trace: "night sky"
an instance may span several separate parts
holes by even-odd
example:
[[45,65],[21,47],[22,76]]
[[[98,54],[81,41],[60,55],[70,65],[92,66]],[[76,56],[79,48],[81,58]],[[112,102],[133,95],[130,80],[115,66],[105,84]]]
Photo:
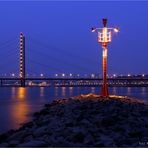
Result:
[[148,63],[147,59],[148,55],[148,2],[95,2],[81,2],[77,1],[73,2],[31,2],[27,2],[0,2],[0,52],[0,74],[7,73],[19,73],[19,33],[23,32],[26,37],[26,53],[27,73],[31,74],[35,73],[37,74],[41,73],[50,74],[67,72],[65,73],[78,73],[82,74],[101,73],[101,64],[102,60],[101,58],[102,50],[101,45],[98,45],[97,40],[97,33],[92,33],[90,29],[92,27],[102,27],[102,18],[108,18],[108,27],[119,27],[121,31],[117,34],[113,32],[113,41],[108,47],[108,74],[137,74],[148,73],[148,69],[147,67]]

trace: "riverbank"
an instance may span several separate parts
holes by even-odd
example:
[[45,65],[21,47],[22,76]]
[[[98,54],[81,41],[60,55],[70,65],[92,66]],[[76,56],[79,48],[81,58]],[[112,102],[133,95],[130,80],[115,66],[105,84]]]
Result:
[[97,95],[89,94],[87,95],[82,95],[75,97],[67,98],[69,99],[56,100],[49,104],[46,104],[44,108],[39,112],[34,113],[34,116],[32,121],[25,124],[17,130],[12,130],[0,136],[0,147],[15,146],[23,147],[30,146],[28,147],[37,146],[57,146],[55,147],[64,146],[69,146],[67,147],[76,146],[74,147],[83,146],[122,146],[148,146],[148,106],[143,101],[126,97],[116,96],[112,96],[108,98],[102,98]]

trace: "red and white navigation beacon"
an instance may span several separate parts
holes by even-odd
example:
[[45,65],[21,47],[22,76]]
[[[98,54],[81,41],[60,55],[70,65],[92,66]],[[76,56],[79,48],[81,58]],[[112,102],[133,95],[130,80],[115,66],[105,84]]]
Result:
[[102,19],[103,23],[103,28],[92,28],[92,32],[93,32],[97,31],[98,33],[98,43],[101,43],[102,45],[103,50],[102,55],[102,60],[103,76],[103,80],[102,89],[101,96],[104,97],[108,97],[109,95],[108,89],[107,76],[106,78],[107,72],[107,48],[108,42],[109,44],[112,40],[112,31],[117,32],[119,31],[119,28],[116,27],[112,28],[108,28],[107,25],[107,19],[103,18],[105,19]]

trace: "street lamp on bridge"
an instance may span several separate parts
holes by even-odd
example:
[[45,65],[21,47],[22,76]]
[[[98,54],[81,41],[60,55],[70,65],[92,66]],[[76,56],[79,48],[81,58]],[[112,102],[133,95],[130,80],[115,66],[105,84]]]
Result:
[[102,44],[103,51],[102,54],[102,62],[103,74],[103,78],[102,91],[101,93],[102,97],[106,97],[109,96],[108,90],[107,77],[106,79],[107,67],[107,44],[111,42],[112,38],[112,31],[117,32],[119,31],[119,29],[115,27],[116,28],[110,28],[106,27],[107,23],[107,19],[103,19],[103,28],[92,28],[92,32],[93,32],[97,31],[98,33],[98,42]]

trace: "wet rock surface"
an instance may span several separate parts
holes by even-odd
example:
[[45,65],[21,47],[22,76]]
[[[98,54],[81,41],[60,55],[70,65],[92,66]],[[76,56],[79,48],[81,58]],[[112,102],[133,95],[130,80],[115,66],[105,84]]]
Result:
[[57,147],[73,147],[71,146],[78,147],[106,147],[111,146],[115,147],[128,146],[132,147],[135,146],[148,146],[148,105],[142,101],[125,97],[117,96],[111,96],[108,98],[102,98],[97,95],[90,94],[86,95],[82,95],[66,99],[56,100],[49,104],[46,104],[44,108],[39,112],[34,113],[34,116],[32,121],[25,124],[17,130],[12,130],[0,135],[0,147],[6,147],[10,146],[15,147],[48,147],[52,146]]

